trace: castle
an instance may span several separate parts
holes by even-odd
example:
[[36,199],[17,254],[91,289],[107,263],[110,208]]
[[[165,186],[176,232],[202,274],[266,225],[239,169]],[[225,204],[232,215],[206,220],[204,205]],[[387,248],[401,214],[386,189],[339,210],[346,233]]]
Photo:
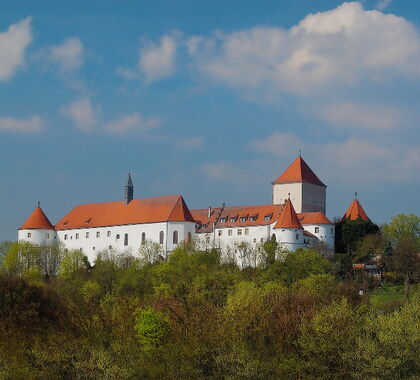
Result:
[[[29,242],[36,245],[46,245],[62,243],[65,249],[81,249],[91,262],[95,261],[98,252],[108,249],[137,252],[148,240],[158,244],[165,256],[183,241],[191,241],[194,237],[205,249],[216,248],[222,252],[231,254],[240,265],[244,266],[243,247],[256,248],[268,240],[276,240],[280,247],[293,251],[299,248],[322,244],[333,252],[335,231],[334,224],[325,216],[326,206],[326,186],[299,155],[293,162],[272,184],[272,204],[252,206],[226,206],[189,210],[182,196],[177,195],[139,199],[133,199],[134,189],[130,173],[125,188],[123,201],[87,204],[76,206],[53,226],[39,205],[18,231],[18,240]],[[368,220],[367,216],[359,202],[354,200],[343,217],[353,219],[361,218]]]

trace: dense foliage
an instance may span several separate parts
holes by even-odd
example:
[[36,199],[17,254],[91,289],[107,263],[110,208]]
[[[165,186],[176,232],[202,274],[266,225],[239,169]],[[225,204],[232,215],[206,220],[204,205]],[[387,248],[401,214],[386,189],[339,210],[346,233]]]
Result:
[[[387,284],[378,288],[379,284],[365,274],[357,276],[342,267],[343,254],[329,260],[312,248],[284,254],[279,261],[273,260],[276,247],[271,242],[264,247],[267,252],[265,264],[255,268],[239,268],[231,262],[222,262],[217,251],[200,251],[190,246],[179,246],[166,260],[149,249],[145,257],[110,251],[102,252],[92,268],[80,251],[66,251],[57,247],[48,249],[21,244],[10,245],[3,261],[3,272],[0,276],[0,379],[309,379],[417,379],[420,372],[420,305],[418,236],[404,234],[391,241],[384,233],[381,240],[357,241],[350,261],[365,250],[375,254],[390,243],[391,249],[386,256]],[[408,293],[404,295],[405,281],[409,284]]]

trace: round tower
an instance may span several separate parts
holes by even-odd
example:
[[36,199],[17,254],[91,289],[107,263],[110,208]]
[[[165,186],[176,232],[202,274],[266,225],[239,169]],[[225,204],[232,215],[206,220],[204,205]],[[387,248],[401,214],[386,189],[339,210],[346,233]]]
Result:
[[303,235],[304,230],[298,218],[291,201],[290,198],[286,200],[278,221],[274,227],[274,231],[276,238],[277,242],[284,248],[290,251],[294,251],[299,248],[303,247],[304,240]]
[[23,225],[19,228],[18,233],[18,241],[25,241],[38,246],[45,245],[50,245],[56,243],[56,233],[53,226],[41,208],[38,201],[38,206],[32,213]]

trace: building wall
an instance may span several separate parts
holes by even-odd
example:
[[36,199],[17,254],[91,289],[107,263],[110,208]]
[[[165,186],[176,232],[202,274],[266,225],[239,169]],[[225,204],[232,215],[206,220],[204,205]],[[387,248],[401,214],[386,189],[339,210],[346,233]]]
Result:
[[326,214],[326,188],[322,186],[315,185],[313,184],[303,183],[302,198],[302,211],[295,211],[298,212],[315,212],[320,211],[324,214]]
[[288,198],[290,193],[290,198],[295,209],[297,213],[301,212],[302,206],[302,183],[287,183],[283,184],[274,184],[272,189],[273,193],[272,198],[274,204],[284,204]]
[[290,251],[294,251],[299,248],[301,248],[304,246],[303,229],[293,229],[287,228],[285,229],[275,229],[276,240],[282,247],[282,248],[286,249]]
[[[195,223],[191,222],[163,222],[156,223],[90,228],[53,231],[41,230],[19,230],[17,238],[21,241],[27,241],[33,244],[40,245],[51,244],[54,242],[61,242],[66,249],[81,249],[93,264],[99,251],[111,248],[121,252],[128,251],[135,255],[137,254],[142,242],[142,234],[145,233],[145,239],[152,242],[160,243],[160,232],[163,231],[164,235],[163,244],[161,244],[162,250],[166,253],[170,252],[180,243],[188,239],[188,232],[193,237],[195,233]],[[178,244],[173,241],[173,235],[176,230],[178,233]],[[48,232],[52,238],[45,240]],[[127,233],[127,242],[124,240]]]
[[320,241],[324,242],[327,246],[328,248],[333,249],[334,249],[335,234],[335,229],[334,225],[330,224],[323,224],[319,225],[305,225],[304,228],[308,231],[315,235],[318,239]]
[[26,241],[32,244],[40,246],[41,245],[49,245],[53,244],[57,242],[57,236],[55,230],[35,229],[26,229],[24,230],[18,230],[18,241]]

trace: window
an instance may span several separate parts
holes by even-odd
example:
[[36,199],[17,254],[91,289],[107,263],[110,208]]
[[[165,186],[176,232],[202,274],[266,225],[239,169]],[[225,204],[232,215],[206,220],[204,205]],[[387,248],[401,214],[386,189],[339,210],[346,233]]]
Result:
[[237,231],[237,235],[242,235],[242,229],[238,229]]
[[228,231],[228,236],[232,236],[232,231],[230,228]]
[[94,250],[95,250],[95,246],[91,249]]
[[253,242],[256,243],[257,241],[256,237],[255,239],[254,237]]
[[111,231],[107,231],[107,237],[111,237]]
[[112,245],[109,245],[108,249],[111,250],[112,249]]
[[240,220],[241,222],[245,222],[247,219],[246,215],[245,217],[241,217]]
[[264,238],[261,238],[260,241],[262,244],[264,242]]
[[164,244],[164,232],[162,231],[160,231],[159,236],[159,244]]
[[86,232],[86,238],[89,238],[89,232]]
[[218,236],[222,236],[222,230],[218,230]]
[[220,220],[220,224],[221,222],[222,224],[226,222],[227,218],[221,218]]
[[237,220],[237,216],[235,217],[230,218],[230,222],[233,223],[235,223]]
[[259,215],[254,215],[256,216],[251,216],[250,218],[250,222],[251,221],[253,222],[257,220],[258,216]]
[[273,233],[271,237],[272,242],[273,241],[276,241],[276,235]]
[[264,218],[264,221],[270,221],[272,217],[272,214],[268,215],[267,214]]
[[70,236],[71,241],[73,237],[74,236]]
[[29,238],[31,238],[31,233],[28,233],[27,236]]
[[296,240],[299,240],[299,234],[296,234]]
[[331,234],[334,234],[334,228],[331,228]]
[[96,238],[100,238],[100,233],[98,230],[96,233]]
[[46,233],[46,239],[49,239],[50,237],[49,233]]
[[249,235],[249,229],[247,228],[245,228],[244,233],[245,235]]
[[173,234],[173,244],[178,244],[178,231],[174,231]]
[[128,246],[128,235],[127,232],[124,236],[124,246]]
[[79,233],[76,233],[75,238],[78,239],[79,239]]
[[68,235],[66,233],[64,236],[64,240],[67,240],[68,239]]
[[146,235],[144,231],[141,236],[141,243],[144,244],[146,240]]
[[315,227],[315,233],[319,233],[319,227]]
[[208,234],[206,237],[206,243],[209,244],[210,242],[210,237]]
[[116,240],[119,240],[120,239],[120,235],[118,233],[116,236]]

